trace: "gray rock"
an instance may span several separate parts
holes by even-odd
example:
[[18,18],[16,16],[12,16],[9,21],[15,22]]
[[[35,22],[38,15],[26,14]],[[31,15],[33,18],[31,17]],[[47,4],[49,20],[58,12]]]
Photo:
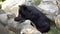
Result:
[[54,0],[46,0],[42,1],[40,5],[37,6],[41,9],[41,12],[45,14],[47,17],[53,21],[54,21],[54,19],[59,13],[60,15],[60,12],[57,6],[53,1],[57,2]]
[[7,13],[13,13],[17,16],[18,15],[18,11],[19,7],[17,6],[24,4],[25,4],[25,0],[5,0],[2,4],[2,8],[0,9],[2,9]]
[[7,30],[0,22],[0,34],[9,34],[9,30]]
[[0,14],[5,14],[6,12],[4,10],[0,9]]
[[38,31],[35,27],[31,26],[30,22],[31,24],[31,21],[30,20],[26,20],[26,21],[22,23],[17,27],[20,31],[21,34],[42,34],[42,33]]
[[55,19],[55,23],[57,28],[60,30],[60,15],[58,15]]

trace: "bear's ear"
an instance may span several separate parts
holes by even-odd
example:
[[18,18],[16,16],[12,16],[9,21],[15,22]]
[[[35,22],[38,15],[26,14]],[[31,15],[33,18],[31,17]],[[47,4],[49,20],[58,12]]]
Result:
[[25,5],[22,5],[18,7],[22,8],[27,9],[27,6]]
[[25,5],[19,5],[19,7],[28,7]]

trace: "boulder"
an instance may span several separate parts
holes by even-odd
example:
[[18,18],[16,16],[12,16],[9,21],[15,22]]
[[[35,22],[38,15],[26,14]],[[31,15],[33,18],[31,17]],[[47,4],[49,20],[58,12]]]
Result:
[[58,15],[55,19],[55,23],[57,28],[60,29],[60,15]]
[[[54,18],[60,13],[57,5],[56,6],[56,1],[54,0],[44,0],[41,2],[42,3],[37,6],[42,10],[41,12],[45,14],[47,17],[53,21],[55,21]],[[55,2],[54,3],[54,1],[55,1]]]
[[[19,31],[20,29],[20,34],[43,34],[36,29],[36,28],[31,25],[31,21],[30,20],[26,20],[20,24],[17,28]],[[19,32],[18,31],[18,33],[19,33]]]
[[9,30],[7,30],[0,22],[0,34],[9,34]]
[[2,8],[5,12],[9,13],[13,13],[17,16],[18,15],[18,11],[19,7],[17,6],[24,4],[25,4],[25,0],[6,0],[1,4],[2,6],[1,10]]

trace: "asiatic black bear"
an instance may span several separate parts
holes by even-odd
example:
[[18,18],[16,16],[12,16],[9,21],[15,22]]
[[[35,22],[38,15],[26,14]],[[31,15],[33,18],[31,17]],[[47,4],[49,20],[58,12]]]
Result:
[[30,6],[22,5],[23,6],[19,6],[19,12],[18,17],[15,18],[15,21],[25,20],[28,19],[32,21],[35,25],[38,30],[43,33],[48,32],[50,29],[50,21],[52,20],[49,19],[41,12],[36,8],[34,6]]

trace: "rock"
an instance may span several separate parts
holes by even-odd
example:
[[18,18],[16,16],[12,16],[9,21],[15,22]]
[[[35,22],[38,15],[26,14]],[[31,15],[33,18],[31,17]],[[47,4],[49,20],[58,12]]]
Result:
[[5,14],[7,13],[3,14],[0,14],[0,22],[4,27],[5,28],[9,31],[9,32],[9,33],[13,33],[14,32],[10,32],[10,31],[10,29],[14,28],[13,31],[17,26],[18,24],[19,23],[14,21],[14,17],[15,17],[13,13],[13,15],[9,14]]
[[31,6],[32,4],[32,0],[24,0],[26,1],[26,5]]
[[[14,21],[14,17],[16,17],[15,14],[8,14],[2,10],[0,10],[0,22],[4,27],[5,28],[8,30],[10,29],[8,28],[13,28],[17,27],[18,24],[19,23]],[[10,30],[9,32],[11,33]],[[2,29],[2,31],[3,31],[3,30]]]
[[7,21],[11,18],[17,17],[14,15],[16,14],[8,14],[3,11],[0,11],[0,21],[3,25],[7,25],[8,24]]
[[11,31],[5,27],[4,26],[4,25],[0,23],[0,34],[13,34],[15,33]]
[[[31,21],[30,20],[26,20],[18,26],[17,29],[20,30],[20,33],[23,34],[42,34],[42,33],[38,31],[35,27],[31,26]],[[18,32],[18,33],[19,33],[19,32]]]
[[42,33],[38,31],[35,27],[31,26],[31,21],[30,20],[26,20],[23,22],[22,23],[16,22],[12,19],[8,20],[9,25],[8,23],[8,29],[9,29],[17,34],[42,34]]
[[[56,4],[56,1],[55,0],[43,0],[40,5],[37,6],[43,11],[40,12],[43,12],[47,17],[53,21],[55,21],[54,18],[60,13],[58,8]],[[55,1],[55,3],[53,2]]]
[[24,4],[25,4],[25,0],[6,0],[2,3],[2,7],[1,10],[2,8],[5,12],[9,13],[13,13],[17,16],[18,15],[18,11],[19,7],[17,6]]
[[60,11],[60,1],[56,1],[57,5]]
[[42,2],[49,1],[49,2],[53,2],[55,5],[57,0],[42,0]]
[[0,34],[9,34],[9,30],[7,30],[0,22]]
[[6,12],[4,10],[0,9],[0,14],[5,14]]
[[60,29],[60,15],[58,15],[55,19],[55,23],[57,28]]

